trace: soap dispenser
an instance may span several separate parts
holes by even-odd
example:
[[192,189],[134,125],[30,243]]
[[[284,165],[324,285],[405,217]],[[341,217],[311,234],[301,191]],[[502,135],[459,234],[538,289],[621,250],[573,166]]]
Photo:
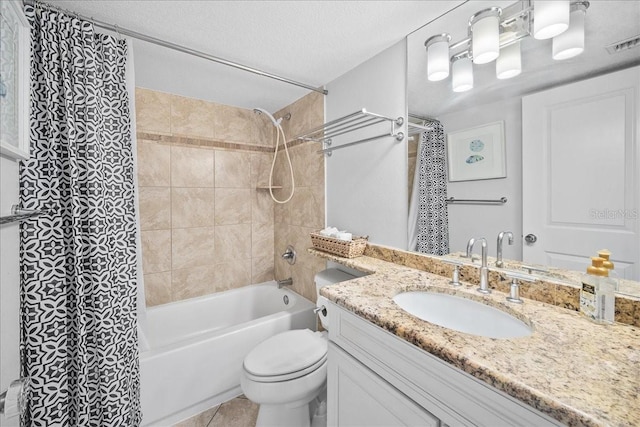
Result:
[[615,297],[614,295],[615,285],[608,277],[608,269],[603,266],[605,259],[600,257],[591,257],[592,265],[587,268],[587,274],[583,276],[580,297],[580,311],[589,318],[594,321],[602,323],[613,323],[615,312]]
[[614,263],[610,259],[611,254],[609,250],[605,249],[601,249],[603,250],[598,251],[598,257],[602,258],[604,259],[603,263],[603,267],[608,270],[608,274],[611,280],[615,287],[616,292],[619,288],[618,277],[619,277],[616,271],[614,271]]

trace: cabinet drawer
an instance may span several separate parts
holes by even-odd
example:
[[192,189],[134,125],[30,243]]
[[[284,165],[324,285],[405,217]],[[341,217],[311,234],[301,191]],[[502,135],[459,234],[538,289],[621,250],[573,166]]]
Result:
[[328,395],[330,399],[328,406],[328,426],[364,426],[368,427],[409,426],[440,427],[439,420],[382,379],[372,371],[354,359],[334,344],[330,342],[328,357]]

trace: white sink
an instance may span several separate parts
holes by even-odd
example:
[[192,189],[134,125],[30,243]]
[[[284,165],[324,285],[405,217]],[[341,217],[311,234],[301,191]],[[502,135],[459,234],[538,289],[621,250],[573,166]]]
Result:
[[532,334],[532,328],[522,321],[498,309],[470,299],[442,293],[424,291],[402,292],[393,298],[394,302],[407,312],[423,320],[451,329],[469,334],[491,338],[515,338],[528,336]]

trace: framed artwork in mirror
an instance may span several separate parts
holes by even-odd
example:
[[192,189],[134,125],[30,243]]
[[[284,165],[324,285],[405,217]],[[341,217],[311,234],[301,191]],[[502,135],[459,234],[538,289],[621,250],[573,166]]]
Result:
[[23,12],[21,0],[2,0],[0,4],[0,154],[16,160],[29,158],[29,80],[30,74],[29,65],[30,55],[29,32],[29,25]]
[[506,177],[505,141],[504,136],[504,121],[499,121],[468,129],[447,133],[447,153],[448,175],[450,182],[502,178]]

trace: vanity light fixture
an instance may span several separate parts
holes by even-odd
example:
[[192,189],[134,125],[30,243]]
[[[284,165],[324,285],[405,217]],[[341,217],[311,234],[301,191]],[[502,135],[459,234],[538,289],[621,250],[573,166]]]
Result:
[[462,92],[467,91],[473,88],[473,68],[471,59],[467,53],[462,54],[451,58],[452,68],[452,90],[455,92]]
[[496,75],[498,79],[506,79],[514,77],[520,74],[522,69],[521,64],[521,57],[520,40],[517,40],[509,45],[505,46],[500,49],[500,55],[496,62]]
[[552,57],[557,60],[570,58],[584,52],[584,38],[585,16],[590,2],[581,0],[571,2],[566,0],[521,0],[504,8],[494,7],[482,10],[471,16],[468,22],[466,38],[452,43],[450,33],[444,33],[428,38],[425,43],[427,51],[427,72],[429,81],[441,81],[448,77],[451,63],[452,87],[457,93],[473,88],[473,66],[488,63],[496,59],[496,75],[498,79],[509,79],[522,73],[522,66],[520,40],[529,37],[540,39],[553,38]]
[[584,51],[584,39],[585,41],[584,29],[586,10],[588,6],[588,2],[579,2],[571,4],[570,24],[568,29],[564,32],[553,38],[552,43],[552,55],[554,60],[562,60],[574,57],[580,54]]
[[486,64],[498,58],[500,47],[500,17],[502,10],[497,7],[493,7],[478,12],[471,17],[469,21],[469,25],[471,32],[471,45],[472,59],[475,64]]
[[570,0],[535,0],[533,5],[534,9],[534,16],[533,20],[534,32],[533,36],[537,39],[548,39],[556,36],[562,33],[568,29],[570,20]]
[[433,81],[439,81],[449,77],[449,43],[452,37],[448,34],[444,33],[439,35],[433,36],[426,40],[425,44],[427,51],[427,56],[428,60],[427,65],[427,72],[428,80]]

